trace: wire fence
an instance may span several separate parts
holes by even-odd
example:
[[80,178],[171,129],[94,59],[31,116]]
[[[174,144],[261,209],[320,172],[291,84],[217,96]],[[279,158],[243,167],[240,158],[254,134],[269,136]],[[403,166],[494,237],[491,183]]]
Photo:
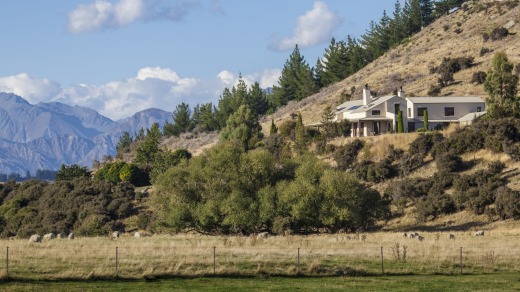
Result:
[[430,250],[412,249],[402,245],[359,248],[334,247],[322,248],[299,247],[293,248],[267,247],[230,247],[214,246],[188,247],[141,245],[120,246],[116,244],[94,246],[85,244],[59,246],[40,245],[2,246],[0,260],[3,264],[0,273],[2,279],[85,279],[99,277],[114,277],[141,278],[167,276],[250,275],[282,275],[287,276],[310,275],[369,275],[392,274],[444,274],[485,273],[503,271],[518,271],[518,256],[512,252],[503,252],[499,254],[494,251],[483,248],[460,247],[440,250],[436,253]]

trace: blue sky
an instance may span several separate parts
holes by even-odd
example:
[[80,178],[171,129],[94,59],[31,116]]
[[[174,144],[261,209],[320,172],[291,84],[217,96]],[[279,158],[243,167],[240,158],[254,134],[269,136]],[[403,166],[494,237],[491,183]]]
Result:
[[391,15],[395,1],[387,0],[356,1],[350,0],[122,0],[19,0],[3,2],[0,12],[1,41],[0,48],[0,91],[15,92],[33,103],[53,101],[90,107],[113,119],[121,119],[146,108],[155,107],[170,111],[180,102],[196,103],[215,102],[224,88],[234,86],[240,71],[248,83],[258,81],[264,88],[275,84],[282,68],[296,43],[300,46],[302,53],[311,66],[321,57],[331,38],[345,39],[347,35],[358,37],[366,31],[370,20],[378,21],[384,9]]

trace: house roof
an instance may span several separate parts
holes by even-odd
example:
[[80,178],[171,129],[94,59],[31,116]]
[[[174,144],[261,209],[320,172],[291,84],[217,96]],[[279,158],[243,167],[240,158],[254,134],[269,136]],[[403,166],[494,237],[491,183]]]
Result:
[[363,100],[361,99],[357,100],[348,101],[336,107],[336,113],[351,111],[358,107],[363,105]]
[[486,113],[485,111],[483,112],[475,112],[469,113],[466,115],[458,119],[459,122],[473,121],[473,120],[482,116]]
[[369,104],[360,106],[360,107],[353,110],[352,113],[360,113],[368,111],[384,102],[385,102],[397,96],[384,96],[376,99],[372,100]]
[[484,103],[484,101],[479,97],[474,96],[464,97],[456,97],[446,96],[444,97],[407,97],[407,99],[411,101],[413,103],[419,104],[428,103],[441,104],[460,103]]

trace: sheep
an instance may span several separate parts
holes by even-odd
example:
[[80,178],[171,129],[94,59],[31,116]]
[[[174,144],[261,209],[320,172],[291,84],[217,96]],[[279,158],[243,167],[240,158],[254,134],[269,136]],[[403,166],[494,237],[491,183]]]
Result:
[[405,238],[409,237],[408,236],[408,235],[405,231],[403,234],[404,239]]
[[58,235],[56,237],[59,239],[63,239],[68,237],[64,234],[62,233],[58,233],[60,234],[56,234]]
[[42,237],[40,235],[36,234],[32,235],[29,239],[29,243],[38,243],[42,241]]
[[142,237],[141,233],[139,232],[135,232],[134,235],[134,237],[138,238]]
[[53,233],[47,233],[49,234],[45,234],[43,237],[44,240],[52,240],[56,238],[56,235]]
[[69,239],[67,240],[74,240],[75,238],[75,237],[74,233],[70,233],[67,238]]
[[484,231],[482,230],[478,230],[480,231],[475,232],[474,236],[484,236]]
[[455,235],[454,235],[450,233],[449,235],[448,233],[448,239],[455,239]]
[[424,241],[425,238],[424,237],[419,235],[418,237],[417,235],[418,240],[420,241]]
[[408,233],[408,238],[412,239],[416,237],[415,234],[411,233],[409,235]]
[[119,231],[114,231],[111,236],[112,239],[118,239],[120,235]]
[[267,232],[262,232],[258,234],[257,237],[258,238],[260,238],[265,239],[269,237],[269,233]]

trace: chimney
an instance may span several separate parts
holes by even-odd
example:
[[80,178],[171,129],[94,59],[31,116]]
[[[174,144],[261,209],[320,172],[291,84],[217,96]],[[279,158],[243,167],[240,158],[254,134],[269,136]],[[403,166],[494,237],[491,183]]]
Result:
[[368,84],[366,84],[363,90],[363,105],[367,105],[372,101],[371,94],[369,89]]
[[404,94],[403,87],[401,86],[398,92],[398,96],[402,98],[404,98]]

